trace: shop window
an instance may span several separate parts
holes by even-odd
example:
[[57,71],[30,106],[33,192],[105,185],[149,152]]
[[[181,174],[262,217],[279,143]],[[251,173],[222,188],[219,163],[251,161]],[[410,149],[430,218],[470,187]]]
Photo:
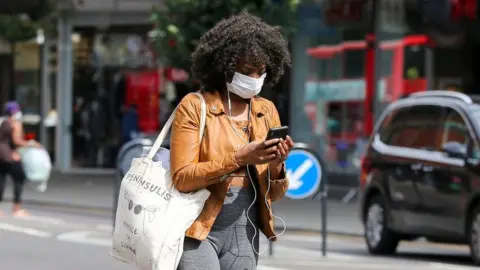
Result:
[[39,105],[39,101],[40,97],[39,92],[39,77],[38,70],[31,71],[15,71],[15,81],[16,99],[21,106],[24,114],[39,114],[40,110]]
[[332,171],[344,172],[349,171],[356,171],[360,160],[363,154],[367,140],[362,136],[364,131],[363,118],[363,102],[353,102],[330,102],[327,106],[327,119],[326,123],[328,132],[328,142],[325,154],[326,161],[329,163],[329,169]]

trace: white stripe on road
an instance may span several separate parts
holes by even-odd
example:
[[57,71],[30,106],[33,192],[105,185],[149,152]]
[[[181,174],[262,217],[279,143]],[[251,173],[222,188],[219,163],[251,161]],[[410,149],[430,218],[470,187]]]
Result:
[[[285,254],[302,256],[308,258],[315,258],[321,256],[320,250],[314,250],[305,248],[295,247],[294,248],[282,245],[274,245],[273,249],[280,252],[284,252]],[[325,259],[321,261],[330,259],[343,261],[362,260],[367,260],[367,258],[363,256],[355,255],[348,255],[343,253],[333,252],[327,252]]]
[[[302,266],[314,266],[323,269],[330,269],[344,267],[349,269],[370,270],[381,270],[390,269],[392,270],[410,268],[411,269],[418,269],[453,270],[473,270],[478,268],[452,264],[428,262],[415,264],[405,264],[401,261],[392,260],[388,261],[381,259],[373,259],[370,257],[351,255],[334,252],[328,252],[326,258],[322,258],[319,251],[299,248],[294,248],[281,245],[275,245],[274,250],[287,256],[282,258],[275,256],[271,258],[266,256],[260,259],[260,263],[259,270],[286,270],[297,269]],[[98,235],[98,231],[76,231],[61,234],[56,237],[57,240],[83,244],[111,247],[111,237],[104,235]],[[22,233],[27,235],[45,238],[52,237],[51,233],[31,228],[19,226],[7,223],[0,223],[0,230],[12,232]],[[281,267],[272,266],[271,264],[282,265]],[[288,264],[293,264],[291,268],[286,268]],[[313,242],[318,239],[312,238]],[[296,259],[292,263],[292,258]],[[264,264],[270,264],[266,267]],[[107,229],[107,225],[103,228]]]
[[[260,265],[268,264],[271,270],[278,269],[286,270],[289,269],[302,269],[306,267],[311,268],[330,270],[331,269],[340,269],[363,270],[402,270],[406,269],[417,270],[424,269],[441,270],[473,270],[478,268],[468,267],[464,266],[449,264],[421,262],[415,263],[402,261],[392,260],[387,261],[382,259],[378,260],[360,261],[347,261],[323,259],[319,259],[311,261],[302,259],[282,258],[277,257],[267,260],[260,261]],[[282,268],[274,268],[274,265],[281,265]]]
[[98,230],[111,231],[113,230],[113,226],[112,225],[102,224],[98,224],[96,227]]
[[[318,243],[322,243],[322,238],[318,236],[314,235],[301,235],[289,234],[285,234],[277,237],[279,242],[279,243],[283,243],[281,241],[285,240],[286,241],[299,242]],[[327,237],[327,243],[333,244],[334,243],[345,242],[349,242],[348,241],[341,239],[331,237]]]
[[60,241],[62,241],[78,243],[94,245],[103,246],[111,246],[112,242],[112,241],[111,237],[101,237],[93,235],[97,232],[91,231],[75,231],[73,232],[64,233],[57,235],[56,239]]
[[286,270],[288,269],[275,267],[265,266],[259,265],[257,268],[257,270]]
[[0,229],[8,231],[21,233],[33,236],[41,237],[46,238],[50,237],[53,235],[50,233],[31,228],[23,227],[10,224],[6,223],[0,223]]
[[51,224],[60,225],[65,223],[65,221],[61,219],[48,217],[42,216],[38,216],[30,215],[32,216],[19,217],[15,217],[16,219],[30,221],[36,221],[44,223],[48,223]]
[[448,270],[446,269],[453,270],[474,270],[479,268],[459,265],[455,265],[443,263],[429,263],[428,265],[430,269],[439,269]]

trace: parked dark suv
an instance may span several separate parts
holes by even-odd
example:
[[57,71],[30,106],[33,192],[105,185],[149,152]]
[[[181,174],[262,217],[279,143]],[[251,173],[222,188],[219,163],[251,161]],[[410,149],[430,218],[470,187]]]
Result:
[[447,91],[428,91],[414,94],[390,104],[383,113],[371,137],[362,161],[361,182],[361,217],[365,227],[365,238],[370,253],[379,254],[390,254],[395,252],[399,241],[425,237],[430,241],[450,243],[461,243],[470,245],[472,257],[476,265],[480,263],[480,105],[475,103],[471,97],[460,93]]

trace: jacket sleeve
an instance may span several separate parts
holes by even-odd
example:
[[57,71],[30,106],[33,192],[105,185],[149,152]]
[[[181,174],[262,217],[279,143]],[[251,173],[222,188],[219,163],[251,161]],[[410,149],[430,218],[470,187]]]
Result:
[[[170,156],[172,179],[174,186],[181,192],[191,192],[199,190],[220,181],[220,177],[239,168],[235,158],[235,151],[206,162],[199,162],[200,151],[199,128],[201,109],[200,99],[194,94],[188,94],[178,105],[174,121],[173,121],[170,146]],[[204,136],[209,136],[205,132]]]
[[[283,163],[283,170],[280,175],[279,179],[267,179],[270,183],[270,197],[272,201],[276,201],[282,198],[285,194],[288,189],[289,183],[286,172],[285,167],[285,163]],[[271,127],[280,127],[281,125],[279,114],[274,104],[271,101],[270,106],[270,110],[269,108],[271,123]]]

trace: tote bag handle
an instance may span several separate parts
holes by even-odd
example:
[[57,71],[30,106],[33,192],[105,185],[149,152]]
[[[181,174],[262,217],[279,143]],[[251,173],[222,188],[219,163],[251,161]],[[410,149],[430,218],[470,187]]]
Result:
[[[170,130],[177,110],[178,106],[176,107],[172,113],[165,124],[154,143],[149,152],[146,158],[152,160],[155,155],[160,148],[166,136]],[[206,103],[204,98],[200,92],[201,91],[194,93],[200,98],[201,102],[201,115],[199,129],[200,127],[199,134],[199,141],[201,141],[202,140],[206,122]]]

